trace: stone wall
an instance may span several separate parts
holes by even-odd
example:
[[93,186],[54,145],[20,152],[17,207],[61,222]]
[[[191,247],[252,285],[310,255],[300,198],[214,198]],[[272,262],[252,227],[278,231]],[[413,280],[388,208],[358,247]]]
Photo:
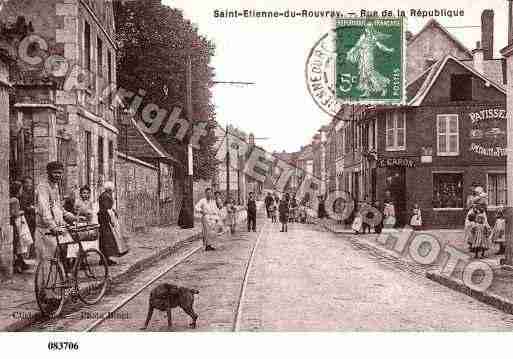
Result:
[[120,218],[121,224],[125,230],[132,232],[153,225],[159,224],[159,213],[158,168],[147,163],[125,155],[118,154],[116,165],[116,192],[117,196],[116,201],[118,214]]
[[[0,275],[9,277],[12,273],[12,232],[9,223],[9,149],[9,100],[8,89],[2,84],[0,84],[0,148],[3,151],[0,151]],[[8,81],[8,72],[5,64],[0,61],[0,80],[4,81]]]

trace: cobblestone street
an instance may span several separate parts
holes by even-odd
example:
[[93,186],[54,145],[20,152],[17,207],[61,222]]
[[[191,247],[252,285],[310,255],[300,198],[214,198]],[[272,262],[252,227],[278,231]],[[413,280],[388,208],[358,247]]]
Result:
[[[253,260],[249,268],[246,286],[241,300],[237,331],[263,331],[394,330],[446,330],[450,331],[473,330],[510,330],[513,326],[513,317],[478,301],[433,282],[393,261],[385,260],[375,253],[357,248],[346,237],[322,230],[319,226],[290,223],[288,233],[280,233],[280,224],[272,224],[267,219],[259,218],[258,232],[246,232],[242,224],[236,236],[224,235],[217,238],[215,252],[199,251],[180,264],[132,300],[114,316],[94,330],[101,331],[137,331],[144,322],[150,290],[159,283],[168,282],[197,289],[201,292],[196,298],[195,309],[199,316],[197,330],[188,329],[189,318],[180,308],[173,311],[173,331],[230,331],[234,329],[244,275],[249,258],[256,242]],[[109,310],[126,295],[136,290],[181,253],[176,254],[113,289],[103,302],[96,306],[85,308],[56,321],[30,330],[57,330],[80,331],[92,324],[97,317]],[[168,331],[165,313],[156,311],[150,324],[148,331]]]
[[367,252],[358,250],[341,237],[300,224],[290,224],[288,233],[279,233],[279,227],[269,225],[259,245],[242,307],[242,319],[241,330],[290,331],[341,330],[509,330],[513,325],[513,317],[439,285],[413,273],[404,271],[390,262],[385,263]]

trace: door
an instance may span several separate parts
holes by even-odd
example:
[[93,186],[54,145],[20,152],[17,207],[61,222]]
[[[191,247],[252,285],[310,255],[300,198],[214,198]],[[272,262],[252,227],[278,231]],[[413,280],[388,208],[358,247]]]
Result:
[[399,226],[403,226],[407,223],[406,200],[406,190],[405,167],[392,167],[387,169],[386,174],[386,190],[390,192],[391,198],[395,208],[397,220]]

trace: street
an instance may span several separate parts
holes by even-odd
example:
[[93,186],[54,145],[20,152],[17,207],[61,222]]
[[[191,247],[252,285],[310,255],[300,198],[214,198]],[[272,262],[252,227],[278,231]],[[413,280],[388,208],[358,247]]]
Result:
[[[464,295],[444,287],[389,261],[383,261],[374,254],[356,248],[344,237],[320,229],[313,225],[290,223],[288,233],[280,233],[280,224],[272,224],[267,218],[259,217],[257,232],[247,233],[242,223],[236,236],[222,235],[215,243],[217,250],[213,252],[198,251],[175,267],[93,330],[98,331],[137,331],[142,327],[146,314],[150,290],[160,283],[169,282],[199,290],[194,307],[199,316],[197,329],[188,329],[190,318],[180,309],[173,309],[173,331],[321,331],[380,331],[391,330],[427,331],[510,330],[513,325],[513,317]],[[32,331],[83,331],[102,314],[108,311],[127,295],[135,291],[184,252],[180,252],[115,287],[99,305],[65,314],[61,319],[26,329]],[[166,313],[156,311],[147,331],[168,331]],[[257,243],[248,273],[241,299],[241,293],[246,267],[255,244]],[[235,317],[239,308],[238,322]]]

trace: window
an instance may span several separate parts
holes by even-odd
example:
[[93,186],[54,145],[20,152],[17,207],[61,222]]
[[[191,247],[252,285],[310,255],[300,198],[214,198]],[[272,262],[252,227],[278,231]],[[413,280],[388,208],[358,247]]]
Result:
[[491,206],[505,206],[506,204],[507,193],[506,180],[506,173],[489,173],[487,178],[488,188],[488,204]]
[[451,101],[472,101],[473,96],[472,95],[473,79],[472,75],[462,74],[456,74],[451,76],[451,89],[450,91]]
[[437,152],[438,156],[455,156],[459,155],[459,130],[458,115],[437,115]]
[[103,73],[103,43],[102,41],[98,36],[97,41],[97,71],[98,77],[102,77]]
[[111,85],[112,83],[112,54],[110,50],[107,50],[107,66],[108,84]]
[[98,180],[101,181],[103,180],[104,172],[104,146],[103,137],[99,136],[98,136]]
[[88,22],[84,22],[84,65],[87,70],[91,71],[91,31],[90,26]]
[[85,131],[85,146],[84,150],[85,156],[85,184],[89,186],[91,186],[91,162],[92,158],[91,154],[92,150],[91,133],[90,131]]
[[386,115],[386,149],[389,151],[405,150],[405,136],[406,114],[397,112],[388,112]]
[[463,208],[463,173],[433,173],[433,208]]
[[109,158],[109,179],[112,181],[114,181],[114,145],[112,140],[109,140],[108,150]]

